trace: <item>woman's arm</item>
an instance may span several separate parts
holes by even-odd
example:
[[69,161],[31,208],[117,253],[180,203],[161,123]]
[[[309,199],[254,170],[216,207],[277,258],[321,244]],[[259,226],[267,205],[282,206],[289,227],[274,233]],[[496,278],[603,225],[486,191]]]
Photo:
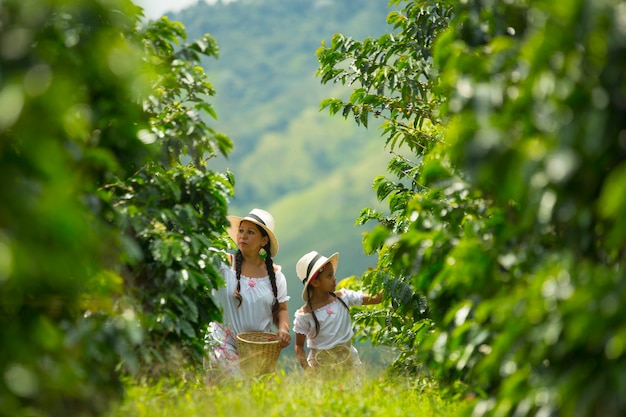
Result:
[[279,338],[279,345],[281,349],[287,347],[291,342],[291,337],[289,331],[289,317],[287,305],[287,302],[280,302],[278,311],[276,315],[277,320],[276,322],[278,338]]
[[306,340],[306,336],[297,332],[296,337],[295,350],[296,356],[299,362],[301,367],[305,370],[309,369],[310,367],[307,360],[307,356],[304,345]]

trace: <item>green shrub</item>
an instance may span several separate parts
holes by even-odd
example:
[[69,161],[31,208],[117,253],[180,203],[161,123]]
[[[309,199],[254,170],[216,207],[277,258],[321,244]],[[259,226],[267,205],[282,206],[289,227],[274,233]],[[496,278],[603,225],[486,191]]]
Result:
[[165,19],[140,25],[141,10],[128,0],[94,1],[10,0],[0,3],[0,108],[0,357],[0,414],[5,415],[100,415],[112,399],[122,395],[121,374],[137,372],[155,356],[166,364],[168,353],[182,348],[197,367],[202,343],[203,324],[219,315],[207,292],[219,282],[214,267],[220,256],[207,248],[222,248],[227,199],[232,193],[233,177],[208,170],[207,158],[230,151],[231,140],[209,127],[203,117],[216,115],[206,100],[214,93],[199,64],[202,56],[214,56],[218,45],[208,36],[186,45],[184,27]]
[[[385,285],[394,301],[427,297],[429,318],[419,325],[403,318],[416,315],[419,302],[390,312],[386,333],[404,347],[402,358],[446,382],[465,381],[484,398],[473,408],[473,415],[541,415],[618,416],[624,414],[624,332],[622,320],[626,298],[624,268],[626,231],[623,214],[626,197],[615,185],[624,179],[626,152],[624,142],[625,36],[620,19],[625,10],[619,2],[566,1],[446,2],[391,1],[405,6],[400,12],[391,12],[387,20],[399,32],[360,43],[337,35],[332,45],[319,51],[321,82],[350,80],[359,84],[349,102],[334,99],[324,103],[332,112],[353,115],[362,123],[371,115],[387,119],[386,145],[407,144],[415,156],[392,160],[388,168],[397,180],[377,179],[376,192],[389,203],[389,214],[364,209],[361,219],[380,223],[364,241],[365,248],[380,255],[377,268],[363,276],[374,285]],[[341,66],[343,60],[353,60],[353,66]]]

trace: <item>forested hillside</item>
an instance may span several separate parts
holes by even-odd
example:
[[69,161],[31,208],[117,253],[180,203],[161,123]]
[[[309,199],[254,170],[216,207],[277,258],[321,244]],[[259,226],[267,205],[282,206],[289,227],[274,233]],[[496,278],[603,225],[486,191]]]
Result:
[[[330,42],[332,35],[339,32],[354,37],[378,36],[389,29],[385,21],[389,10],[386,1],[370,0],[315,1],[307,0],[248,0],[209,5],[203,2],[169,17],[184,24],[191,40],[209,32],[219,43],[219,59],[206,62],[206,70],[218,94],[210,99],[220,118],[211,124],[232,139],[235,147],[227,160],[216,160],[212,163],[216,170],[230,169],[236,176],[235,197],[230,207],[231,212],[242,213],[256,206],[269,209],[275,216],[281,247],[277,262],[283,265],[288,279],[295,279],[295,262],[301,254],[313,249],[325,252],[340,251],[341,258],[338,276],[359,275],[376,260],[364,256],[360,238],[366,228],[353,226],[361,208],[378,204],[371,187],[374,176],[384,174],[389,156],[382,148],[380,133],[374,125],[367,129],[319,111],[319,102],[346,87],[322,86],[315,74],[318,64],[315,53],[323,41]],[[291,286],[292,298],[299,299],[298,288]]]

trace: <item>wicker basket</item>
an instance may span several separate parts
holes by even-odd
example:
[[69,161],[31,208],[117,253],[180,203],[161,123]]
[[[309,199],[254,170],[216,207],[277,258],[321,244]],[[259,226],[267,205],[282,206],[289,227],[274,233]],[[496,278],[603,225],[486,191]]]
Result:
[[351,350],[349,346],[343,345],[339,345],[330,349],[320,350],[315,353],[315,360],[320,368],[324,370],[328,370],[343,371],[348,370],[352,367]]
[[237,345],[239,356],[240,368],[244,376],[252,377],[275,372],[280,350],[278,338],[276,334],[265,332],[242,332],[237,335]]

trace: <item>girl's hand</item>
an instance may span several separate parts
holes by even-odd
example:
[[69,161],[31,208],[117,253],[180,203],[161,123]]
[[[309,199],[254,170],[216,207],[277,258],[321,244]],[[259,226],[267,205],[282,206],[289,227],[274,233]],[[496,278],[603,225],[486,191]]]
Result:
[[363,295],[363,305],[368,305],[381,303],[383,296],[383,290],[381,290],[378,294],[374,295],[366,294]]

